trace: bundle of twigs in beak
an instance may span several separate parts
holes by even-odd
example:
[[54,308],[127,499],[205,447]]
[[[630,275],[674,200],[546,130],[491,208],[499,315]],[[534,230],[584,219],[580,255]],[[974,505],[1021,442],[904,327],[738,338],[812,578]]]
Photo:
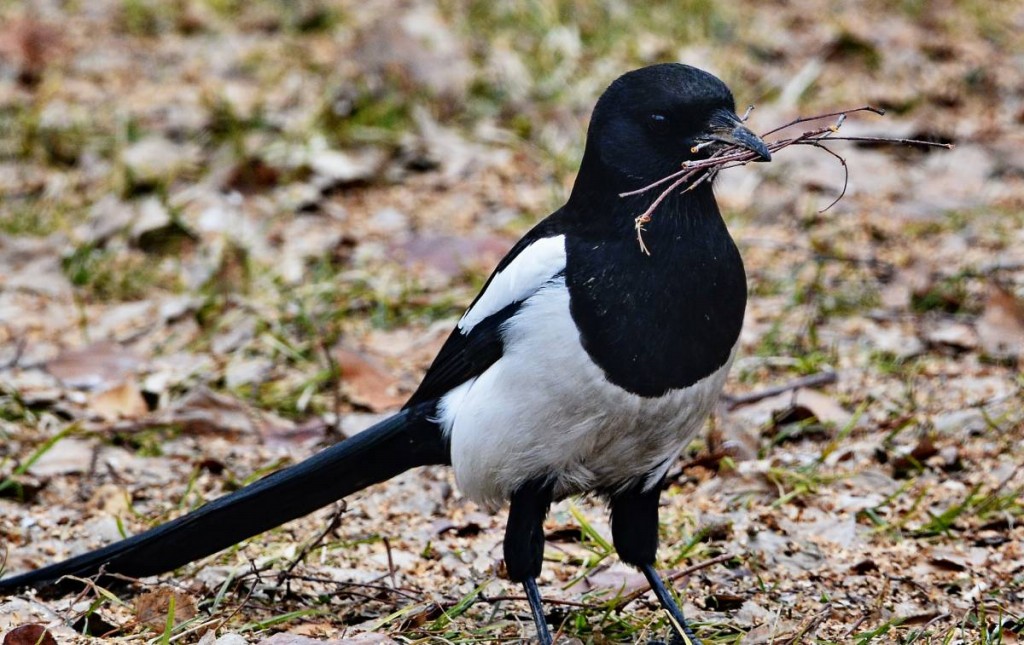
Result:
[[[835,141],[846,141],[930,147],[954,148],[952,144],[902,138],[855,136],[841,136],[837,134],[849,114],[867,112],[884,115],[884,110],[868,106],[807,117],[800,117],[765,133],[760,137],[765,138],[799,124],[835,118],[834,122],[827,126],[803,132],[796,136],[769,141],[765,140],[769,152],[773,153],[794,145],[808,145],[821,149],[836,159],[842,166],[844,173],[843,187],[838,196],[819,212],[824,212],[840,201],[846,193],[849,176],[849,171],[845,158],[824,144]],[[643,239],[644,225],[651,221],[653,213],[671,192],[686,185],[681,192],[687,192],[712,179],[722,170],[744,165],[761,159],[755,152],[737,145],[725,145],[706,158],[685,161],[680,170],[641,188],[620,194],[624,197],[645,193],[659,187],[664,187],[644,212],[634,218],[638,243],[645,254],[651,255]],[[707,144],[700,144],[691,149],[694,154]],[[752,109],[752,105],[743,118],[744,122]]]

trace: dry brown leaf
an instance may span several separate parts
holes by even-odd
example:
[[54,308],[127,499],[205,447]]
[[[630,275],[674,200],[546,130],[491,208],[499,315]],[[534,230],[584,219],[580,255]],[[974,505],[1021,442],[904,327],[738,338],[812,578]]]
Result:
[[734,419],[731,413],[722,405],[718,417],[718,423],[707,433],[708,451],[716,463],[723,456],[728,456],[734,461],[749,461],[757,458],[759,447],[759,440],[756,433],[756,429]]
[[407,269],[419,272],[431,272],[448,280],[455,278],[472,269],[488,269],[496,264],[511,246],[511,242],[505,237],[494,235],[459,236],[453,235],[421,235],[392,246],[390,252],[399,259]]
[[925,332],[925,337],[928,342],[934,345],[942,345],[954,348],[970,350],[977,347],[978,339],[974,329],[968,324],[955,322],[941,324]]
[[796,627],[796,623],[784,620],[773,620],[754,628],[747,632],[740,641],[740,645],[767,645],[782,642],[784,642],[786,636],[792,635],[795,631]]
[[3,641],[3,645],[57,645],[57,641],[43,625],[37,624],[26,624],[15,628],[6,634]]
[[127,381],[94,395],[89,402],[89,408],[94,414],[106,420],[131,419],[140,417],[148,412],[148,407],[139,389],[134,382]]
[[645,577],[637,571],[620,563],[616,563],[611,566],[587,576],[580,582],[581,590],[586,592],[603,590],[609,592],[611,596],[618,594],[627,595],[639,589],[644,588],[647,584]]
[[174,610],[173,625],[178,625],[194,617],[197,612],[196,603],[194,598],[186,594],[163,587],[140,595],[135,598],[134,610],[136,621],[158,632],[163,632],[166,628],[168,616],[171,610],[171,599],[174,599]]
[[977,322],[976,328],[982,349],[989,355],[998,358],[1012,358],[1019,357],[1024,349],[1024,304],[1009,291],[997,285],[991,285],[983,313]]
[[69,49],[64,42],[64,31],[57,26],[29,17],[10,20],[6,20],[0,33],[0,59],[9,58],[18,65],[18,81],[27,86],[34,86],[40,82],[47,67]]
[[394,408],[402,404],[405,398],[395,391],[396,380],[379,361],[365,354],[339,347],[335,352],[335,358],[340,369],[344,391],[352,402],[366,407],[373,411],[378,412]]
[[99,389],[119,383],[136,371],[142,362],[134,353],[118,344],[110,342],[100,342],[79,349],[64,352],[46,364],[46,371],[59,379],[68,387],[87,389]]
[[64,438],[56,443],[37,460],[31,466],[28,471],[32,475],[39,477],[50,477],[56,475],[87,472],[90,468],[96,447],[95,442],[74,438]]
[[804,388],[779,394],[748,405],[739,406],[732,411],[738,423],[750,423],[761,426],[777,423],[781,419],[804,420],[812,417],[819,422],[841,428],[849,424],[853,417],[832,397],[819,391]]
[[161,413],[149,418],[149,424],[178,425],[188,434],[227,433],[251,434],[267,432],[272,429],[290,428],[292,424],[269,413],[255,410],[239,399],[204,388],[198,388]]

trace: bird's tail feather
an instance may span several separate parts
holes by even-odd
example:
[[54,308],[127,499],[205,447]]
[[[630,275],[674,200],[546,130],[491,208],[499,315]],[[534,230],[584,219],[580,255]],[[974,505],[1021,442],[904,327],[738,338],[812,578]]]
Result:
[[324,450],[303,462],[271,474],[233,493],[213,501],[186,515],[127,539],[58,563],[0,581],[0,594],[23,587],[49,585],[66,575],[89,577],[101,571],[139,577],[169,571],[311,512],[368,486],[385,480],[416,466],[449,463],[447,444],[439,427],[430,418],[434,405],[426,403],[408,408],[353,437]]

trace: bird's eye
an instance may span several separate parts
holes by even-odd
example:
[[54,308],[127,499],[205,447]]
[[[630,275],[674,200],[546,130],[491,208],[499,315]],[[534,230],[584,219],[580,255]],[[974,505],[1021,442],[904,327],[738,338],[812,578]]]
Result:
[[669,119],[664,113],[652,113],[648,115],[647,120],[648,126],[653,130],[659,132],[664,131],[669,124]]

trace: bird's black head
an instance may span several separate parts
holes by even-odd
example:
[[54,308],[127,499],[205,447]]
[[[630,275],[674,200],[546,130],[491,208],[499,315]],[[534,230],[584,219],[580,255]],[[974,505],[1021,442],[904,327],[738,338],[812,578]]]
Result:
[[759,154],[763,160],[770,160],[770,154],[764,143],[743,125],[735,113],[735,101],[728,87],[718,78],[697,68],[681,64],[659,64],[628,72],[614,81],[599,99],[592,116],[580,179],[592,172],[594,181],[613,182],[615,190],[637,188],[677,171],[685,160],[707,156],[715,145],[707,146],[695,153],[691,149],[702,142],[712,141],[741,145]]

